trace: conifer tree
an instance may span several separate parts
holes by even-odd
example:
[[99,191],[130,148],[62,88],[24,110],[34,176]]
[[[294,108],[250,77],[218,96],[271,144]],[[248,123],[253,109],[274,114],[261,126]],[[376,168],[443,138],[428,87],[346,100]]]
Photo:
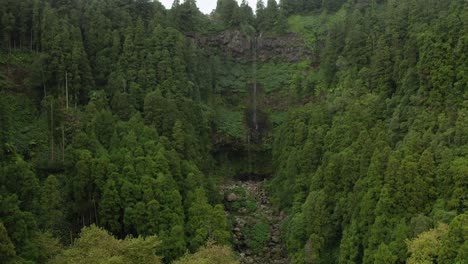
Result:
[[209,223],[212,208],[208,203],[205,193],[202,188],[197,188],[194,192],[193,200],[188,211],[187,231],[190,243],[189,244],[189,248],[193,251],[197,250],[201,246],[202,246],[213,231]]
[[120,218],[121,216],[121,204],[120,199],[116,185],[113,179],[109,179],[104,187],[99,209],[99,218],[100,224],[104,226],[108,230],[117,235],[121,234],[122,231],[121,228],[122,227]]
[[56,235],[63,235],[65,219],[65,207],[63,195],[60,191],[60,183],[56,176],[50,174],[47,178],[42,187],[41,192],[40,202],[41,206],[41,214],[43,217],[41,220],[41,226],[47,230],[51,230]]
[[0,222],[0,260],[4,263],[8,263],[12,260],[13,260],[16,255],[15,248],[13,244],[8,235],[8,233],[4,226],[2,222]]

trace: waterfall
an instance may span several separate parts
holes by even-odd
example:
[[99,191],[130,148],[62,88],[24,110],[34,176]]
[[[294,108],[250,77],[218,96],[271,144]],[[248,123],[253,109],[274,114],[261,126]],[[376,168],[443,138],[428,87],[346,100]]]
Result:
[[253,51],[253,101],[252,116],[252,120],[255,131],[258,131],[257,112],[257,35],[255,35],[254,38],[252,47]]
[[248,163],[249,177],[249,181],[252,171],[253,173],[253,163],[251,149],[252,145],[251,144],[256,142],[258,128],[257,113],[257,33],[253,37],[251,45],[252,53],[252,75],[253,80],[252,95],[252,110],[251,117],[252,119],[251,124],[247,138]]

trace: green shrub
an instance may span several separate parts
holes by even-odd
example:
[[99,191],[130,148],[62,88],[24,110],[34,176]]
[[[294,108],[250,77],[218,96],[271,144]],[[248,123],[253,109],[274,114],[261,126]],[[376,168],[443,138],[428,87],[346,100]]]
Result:
[[256,223],[246,231],[246,243],[249,248],[255,253],[259,252],[266,246],[269,239],[269,227],[268,223],[267,223],[263,221]]
[[246,129],[243,122],[244,118],[242,111],[234,111],[226,109],[219,109],[218,128],[218,132],[223,134],[228,135],[236,139],[244,139],[247,134],[247,130]]

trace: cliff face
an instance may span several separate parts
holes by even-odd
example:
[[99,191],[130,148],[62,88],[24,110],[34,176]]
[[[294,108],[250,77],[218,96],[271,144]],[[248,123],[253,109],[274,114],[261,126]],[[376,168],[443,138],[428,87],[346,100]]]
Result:
[[[261,35],[257,36],[257,59],[264,62],[272,60],[278,60],[284,62],[297,62],[304,59],[310,58],[312,55],[311,51],[307,48],[303,40],[297,35],[293,33],[289,33],[279,36],[267,36]],[[201,48],[209,50],[218,49],[224,54],[229,55],[236,59],[243,59],[248,60],[252,58],[253,50],[252,51],[254,37],[250,37],[238,30],[227,30],[219,34],[206,36],[197,34],[187,36],[197,45]]]
[[269,36],[265,37],[259,36],[257,42],[258,54],[258,58],[262,61],[266,61],[277,56],[281,59],[286,62],[297,62],[301,60],[308,59],[312,54],[310,50],[306,46],[302,38],[297,35],[293,33],[289,33],[278,37],[273,37]]

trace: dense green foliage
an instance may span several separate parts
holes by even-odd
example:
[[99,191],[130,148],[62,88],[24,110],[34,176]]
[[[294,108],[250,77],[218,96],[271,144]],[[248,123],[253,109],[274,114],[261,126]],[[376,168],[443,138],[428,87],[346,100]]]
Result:
[[408,261],[409,264],[418,263],[431,263],[435,262],[440,263],[463,263],[468,258],[466,249],[468,237],[468,219],[467,214],[463,214],[456,217],[448,227],[446,224],[441,224],[436,228],[422,233],[417,237],[407,242],[409,251],[411,255]]
[[[199,11],[194,0],[176,1],[168,11],[156,0],[0,0],[0,183],[0,263],[102,263],[170,263],[237,263],[229,248],[231,237],[218,186],[225,178],[242,173],[266,174],[274,171],[270,189],[278,205],[289,215],[283,226],[283,238],[293,263],[461,263],[467,258],[468,120],[468,3],[463,0],[326,0],[305,0],[259,1],[254,8],[234,0],[218,0],[217,7],[208,17]],[[301,37],[313,55],[298,62],[266,61],[252,62],[252,51],[235,55],[223,52],[223,47],[203,47],[203,40],[214,38],[226,31],[243,33],[250,42],[265,35],[271,38],[291,31]],[[262,219],[246,233],[251,250],[262,250],[268,238],[268,223]],[[262,123],[260,132],[253,128],[252,83],[258,88],[258,118]],[[247,199],[234,205],[252,212],[256,209]]]
[[176,264],[216,264],[220,263],[231,264],[239,264],[239,262],[230,248],[226,246],[221,246],[213,245],[209,240],[207,246],[201,248],[195,253],[190,255],[186,255],[173,263]]
[[[320,66],[303,74],[299,81],[311,78],[312,82],[293,82],[291,89],[297,91],[300,99],[311,94],[310,103],[289,112],[286,120],[276,132],[274,147],[275,177],[271,184],[281,206],[289,211],[289,219],[283,227],[287,246],[293,263],[404,263],[408,256],[405,241],[443,223],[455,225],[465,218],[467,207],[468,152],[467,129],[467,65],[468,7],[464,1],[372,1],[367,3],[348,3],[336,14],[307,17],[294,17],[290,20],[293,30],[310,38],[308,43],[321,50]],[[450,248],[450,253],[439,253],[436,246],[430,255],[435,261],[412,263],[460,263],[466,255],[466,224],[460,231],[461,241],[454,243],[435,235],[441,248]],[[409,250],[413,253],[412,261],[427,254],[416,249],[427,237],[423,236],[410,244]]]
[[[15,1],[5,0],[0,2],[3,8],[0,14],[2,43],[1,47],[0,134],[0,212],[2,256],[5,261],[23,261],[46,262],[48,255],[42,256],[45,239],[40,230],[46,230],[62,244],[71,244],[82,227],[94,224],[104,228],[118,238],[157,236],[160,243],[151,247],[132,242],[131,248],[146,248],[169,262],[185,254],[187,250],[194,252],[209,239],[221,244],[229,244],[230,236],[223,207],[215,187],[220,178],[214,171],[215,162],[210,154],[211,145],[210,136],[213,110],[205,105],[209,98],[224,91],[212,91],[212,84],[221,87],[211,70],[205,63],[206,55],[184,37],[183,32],[202,28],[209,20],[198,11],[194,2],[175,3],[173,9],[168,11],[159,2],[141,1]],[[97,243],[102,232],[83,231],[82,238],[55,261],[63,263],[109,257],[114,261],[128,263],[123,246],[113,240],[108,241],[114,245],[82,260],[80,240]],[[187,18],[193,19],[194,23],[188,23]]]
[[260,221],[251,226],[246,233],[246,243],[249,248],[254,252],[258,252],[262,250],[266,247],[267,247],[267,243],[269,238],[269,225],[264,221]]
[[138,263],[161,263],[160,258],[155,255],[159,242],[155,236],[132,238],[128,238],[124,240],[118,240],[104,230],[94,226],[83,228],[79,239],[69,248],[53,258],[51,263]]

